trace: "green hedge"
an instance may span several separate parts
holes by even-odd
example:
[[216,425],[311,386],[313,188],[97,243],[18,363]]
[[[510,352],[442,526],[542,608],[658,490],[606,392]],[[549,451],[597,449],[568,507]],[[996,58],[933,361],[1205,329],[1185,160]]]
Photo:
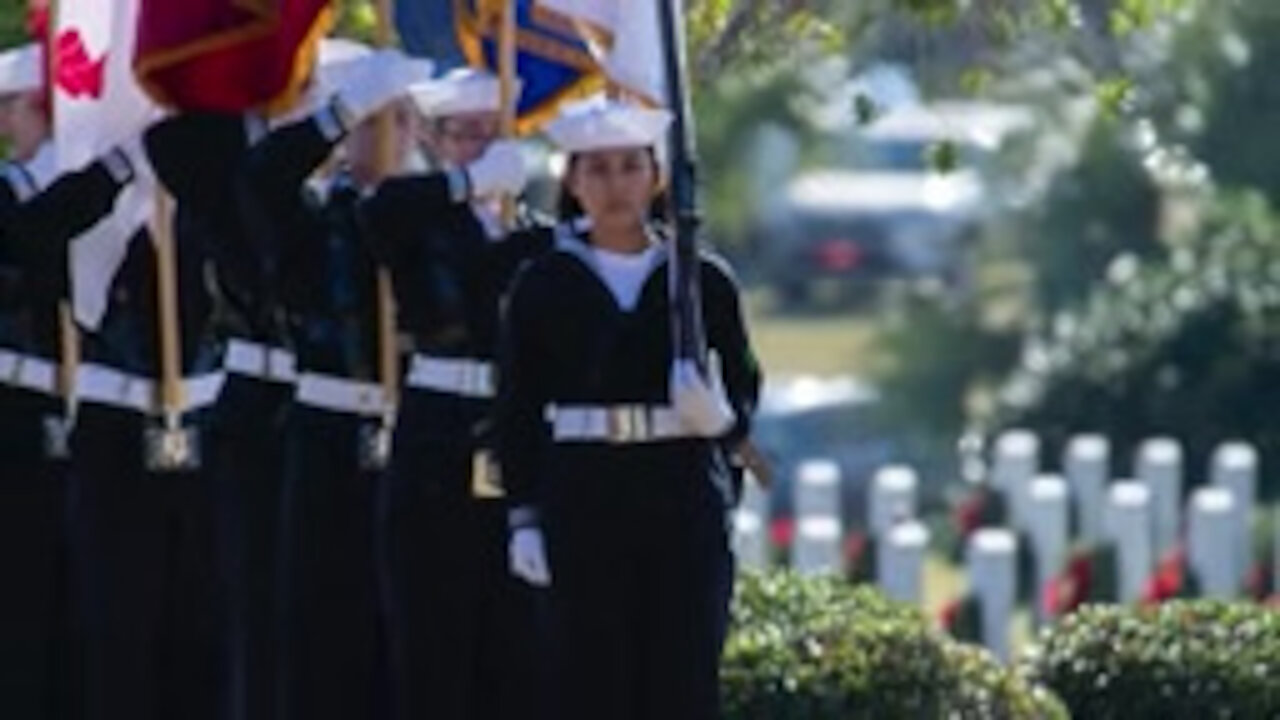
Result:
[[854,587],[834,578],[808,579],[789,573],[744,576],[740,584],[723,670],[726,720],[851,720],[863,718],[1066,718],[1065,712],[1049,692],[1031,686],[980,649],[955,642],[931,626],[918,610],[889,601],[869,587]]
[[1052,688],[1075,717],[1091,720],[1157,718],[1167,719],[1238,718],[1243,719],[1280,718],[1280,612],[1252,604],[1178,600],[1150,608],[1090,605],[1063,619],[1023,658],[1021,670],[1030,680]]

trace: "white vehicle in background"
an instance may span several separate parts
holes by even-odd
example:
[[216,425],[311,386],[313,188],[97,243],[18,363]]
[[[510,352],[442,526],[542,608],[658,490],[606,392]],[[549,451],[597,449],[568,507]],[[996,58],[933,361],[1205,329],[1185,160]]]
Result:
[[820,165],[797,174],[787,183],[760,229],[761,269],[786,305],[805,305],[825,286],[844,299],[859,299],[888,279],[934,279],[958,294],[969,291],[972,248],[987,222],[1009,206],[1025,203],[1029,192],[1018,171],[1003,167],[1010,140],[1031,129],[1034,118],[1028,109],[975,102],[941,102],[897,107],[866,126],[850,125],[829,130],[819,145]]

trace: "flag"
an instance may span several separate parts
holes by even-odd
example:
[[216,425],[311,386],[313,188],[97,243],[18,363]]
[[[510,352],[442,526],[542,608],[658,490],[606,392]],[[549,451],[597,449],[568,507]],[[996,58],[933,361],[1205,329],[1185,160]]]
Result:
[[394,7],[394,24],[403,49],[412,55],[429,58],[446,70],[468,65],[468,61],[460,46],[455,19],[454,0],[396,0]]
[[669,104],[666,86],[664,43],[658,13],[659,0],[536,0],[534,13],[544,24],[571,29],[591,50],[601,71],[614,88],[653,105],[664,106]]
[[[139,0],[58,0],[56,17],[47,34],[54,154],[58,168],[64,172],[81,168],[122,142],[141,133],[159,112],[139,87],[131,70]],[[155,189],[132,182],[118,197],[111,214],[70,244],[70,269],[75,317],[82,326],[96,330],[105,312],[111,283],[126,255],[129,242],[151,216]]]
[[518,129],[523,133],[532,132],[552,116],[563,102],[588,95],[603,87],[604,81],[587,41],[571,26],[541,12],[538,0],[395,0],[395,25],[403,47],[411,53],[431,58],[445,69],[465,65],[499,72],[500,29],[505,8],[513,3],[516,9],[517,41],[517,72],[522,89],[517,111]]
[[239,112],[249,109],[283,110],[290,108],[300,95],[313,67],[320,41],[333,25],[333,0],[141,0],[134,60],[136,73],[147,92],[162,105],[188,110]]

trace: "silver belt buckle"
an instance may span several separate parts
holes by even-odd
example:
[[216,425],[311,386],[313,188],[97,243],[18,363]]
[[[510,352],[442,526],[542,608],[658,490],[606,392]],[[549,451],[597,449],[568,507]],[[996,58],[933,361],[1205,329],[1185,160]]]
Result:
[[649,434],[649,420],[647,409],[641,405],[625,405],[608,408],[607,413],[607,428],[610,441],[616,443],[625,443],[645,440]]

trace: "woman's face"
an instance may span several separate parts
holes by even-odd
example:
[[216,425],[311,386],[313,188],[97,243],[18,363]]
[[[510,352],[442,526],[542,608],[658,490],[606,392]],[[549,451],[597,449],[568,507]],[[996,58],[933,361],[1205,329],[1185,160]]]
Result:
[[9,95],[0,99],[0,135],[10,142],[12,158],[24,162],[30,160],[48,136],[48,122],[42,107],[42,99],[39,93],[32,92]]
[[464,166],[478,160],[501,133],[501,115],[496,112],[484,111],[480,112],[458,114],[438,118],[428,121],[423,139],[436,161],[455,166]]
[[[379,162],[378,153],[380,142],[379,134],[381,130],[379,116],[374,115],[355,127],[346,140],[346,149],[349,159],[353,166],[365,168],[376,168]],[[395,160],[399,161],[406,157],[413,147],[412,140],[416,130],[417,119],[414,110],[404,101],[391,105],[392,119],[389,141],[391,146],[389,150]]]
[[644,223],[657,190],[658,176],[654,158],[651,149],[644,147],[588,151],[577,154],[571,159],[566,180],[566,188],[578,201],[596,228],[625,228]]

